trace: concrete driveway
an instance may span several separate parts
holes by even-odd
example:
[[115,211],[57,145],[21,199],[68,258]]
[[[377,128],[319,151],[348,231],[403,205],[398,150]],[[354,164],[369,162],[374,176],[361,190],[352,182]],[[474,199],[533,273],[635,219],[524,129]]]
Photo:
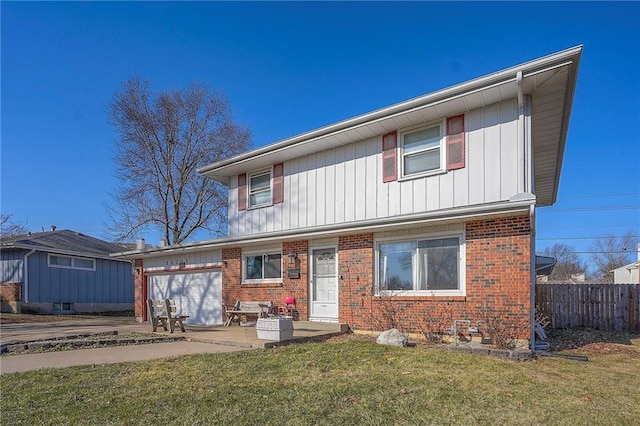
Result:
[[[341,333],[345,330],[340,324],[294,321],[294,339],[286,342],[258,340],[255,328],[235,326],[200,326],[187,324],[185,333],[179,332],[173,333],[174,337],[184,337],[185,341],[118,346],[20,355],[4,355],[0,357],[0,373],[5,374],[43,368],[58,368],[79,365],[106,364],[131,361],[138,361],[199,353],[220,353],[272,347],[283,344],[313,340],[322,340]],[[0,329],[0,344],[4,346],[21,342],[32,342],[117,331],[121,335],[133,333],[139,333],[169,336],[164,330],[152,334],[150,324],[136,322],[134,318],[126,317],[97,317],[88,319],[76,319],[42,323],[1,324]]]

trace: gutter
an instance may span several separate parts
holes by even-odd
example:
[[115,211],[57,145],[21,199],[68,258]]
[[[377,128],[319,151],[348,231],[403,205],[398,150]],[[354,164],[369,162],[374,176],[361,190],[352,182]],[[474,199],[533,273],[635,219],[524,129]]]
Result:
[[530,239],[530,278],[531,282],[530,297],[530,346],[531,352],[535,354],[536,350],[535,341],[536,341],[535,328],[536,308],[535,303],[536,278],[537,276],[536,272],[535,237],[536,230],[535,225],[535,205],[530,205],[530,224],[531,228]]
[[118,260],[120,259],[115,259],[109,254],[101,254],[86,252],[79,252],[70,250],[58,249],[39,245],[34,248],[34,245],[24,244],[17,243],[6,247],[7,248],[19,248],[29,250],[37,251],[37,250],[49,253],[67,255],[84,258],[91,258],[107,260]]
[[377,232],[400,226],[405,227],[422,225],[433,222],[462,222],[466,219],[508,214],[519,212],[526,214],[530,206],[535,202],[535,198],[528,198],[520,199],[514,196],[514,200],[489,205],[465,207],[456,209],[442,210],[428,214],[418,214],[373,220],[361,221],[364,223],[335,224],[316,227],[265,233],[256,235],[244,236],[203,241],[181,245],[161,247],[140,251],[134,251],[115,253],[110,256],[125,258],[135,258],[161,256],[169,254],[175,254],[192,250],[207,250],[259,243],[265,243],[299,239],[308,239],[316,237],[329,237],[356,232]]
[[[310,142],[316,139],[355,128],[423,108],[429,107],[492,87],[517,82],[517,77],[513,78],[515,72],[521,74],[521,79],[529,77],[548,70],[561,67],[573,63],[578,64],[582,46],[576,46],[547,56],[478,78],[425,95],[421,96],[336,123],[288,138],[206,166],[197,169],[197,173],[216,179],[217,175],[209,173],[226,167],[233,164],[238,164],[286,149],[293,146]],[[573,90],[571,94],[568,101],[573,97]]]
[[28,282],[29,284],[28,274],[29,276],[28,259],[29,257],[36,252],[36,249],[32,249],[32,250],[25,254],[23,259],[24,277],[23,275],[24,287],[24,293],[23,295],[24,303],[28,303],[29,301],[29,287]]

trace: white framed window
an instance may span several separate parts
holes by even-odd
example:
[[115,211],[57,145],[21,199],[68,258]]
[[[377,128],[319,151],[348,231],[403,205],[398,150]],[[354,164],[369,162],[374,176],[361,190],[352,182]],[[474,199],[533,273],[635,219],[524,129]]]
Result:
[[377,265],[376,294],[381,295],[417,295],[452,296],[465,295],[464,247],[464,238],[462,234],[420,237],[411,239],[395,239],[376,242],[376,257]]
[[261,283],[266,282],[270,283],[277,282],[282,282],[282,255],[281,251],[251,251],[243,253],[242,278],[242,283]]
[[271,186],[272,172],[270,169],[249,174],[248,179],[248,191],[249,207],[256,207],[268,205],[272,204],[272,190]]
[[429,126],[404,132],[400,134],[401,144],[401,163],[402,177],[411,177],[444,171],[445,169],[445,158],[444,154],[445,146],[445,128],[444,121]]
[[71,269],[86,270],[95,271],[96,267],[95,263],[95,259],[63,255],[53,254],[48,254],[48,266],[51,267]]

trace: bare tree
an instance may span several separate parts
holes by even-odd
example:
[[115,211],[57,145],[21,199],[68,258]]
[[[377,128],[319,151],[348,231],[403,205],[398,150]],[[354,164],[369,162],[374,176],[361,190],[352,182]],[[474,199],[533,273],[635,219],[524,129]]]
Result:
[[197,229],[206,229],[219,234],[225,225],[227,198],[227,189],[213,180],[201,177],[195,170],[200,167],[233,156],[246,150],[250,142],[250,129],[234,123],[228,100],[221,94],[200,83],[193,83],[187,89],[155,92],[150,91],[150,82],[131,77],[115,94],[108,108],[109,120],[119,134],[115,152],[116,175],[120,183],[107,207],[110,221],[109,226],[112,236],[119,240],[125,240],[146,229],[159,229],[168,244],[177,244],[187,240]]
[[613,276],[612,271],[631,262],[637,251],[638,238],[631,230],[621,236],[617,236],[612,233],[600,238],[596,239],[590,247],[592,254],[591,258],[595,268],[595,275],[599,278],[607,282],[613,282]]
[[10,219],[14,216],[11,214],[0,214],[0,236],[5,238],[28,233],[28,229],[26,224],[18,223]]
[[549,277],[552,280],[570,280],[573,274],[582,273],[586,272],[587,267],[586,262],[583,262],[575,251],[574,247],[561,243],[557,243],[552,246],[545,248],[542,255],[553,257],[556,259],[556,263]]

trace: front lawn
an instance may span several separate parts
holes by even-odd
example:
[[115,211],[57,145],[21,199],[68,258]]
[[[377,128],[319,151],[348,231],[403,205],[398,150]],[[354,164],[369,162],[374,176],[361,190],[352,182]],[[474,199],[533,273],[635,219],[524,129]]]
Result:
[[589,356],[589,363],[553,358],[544,358],[536,361],[518,362],[436,349],[383,347],[362,339],[347,336],[324,343],[297,344],[270,350],[188,356],[146,362],[53,369],[2,375],[0,403],[3,424],[225,424],[229,425],[388,424],[636,424],[640,416],[640,357],[631,352]]

